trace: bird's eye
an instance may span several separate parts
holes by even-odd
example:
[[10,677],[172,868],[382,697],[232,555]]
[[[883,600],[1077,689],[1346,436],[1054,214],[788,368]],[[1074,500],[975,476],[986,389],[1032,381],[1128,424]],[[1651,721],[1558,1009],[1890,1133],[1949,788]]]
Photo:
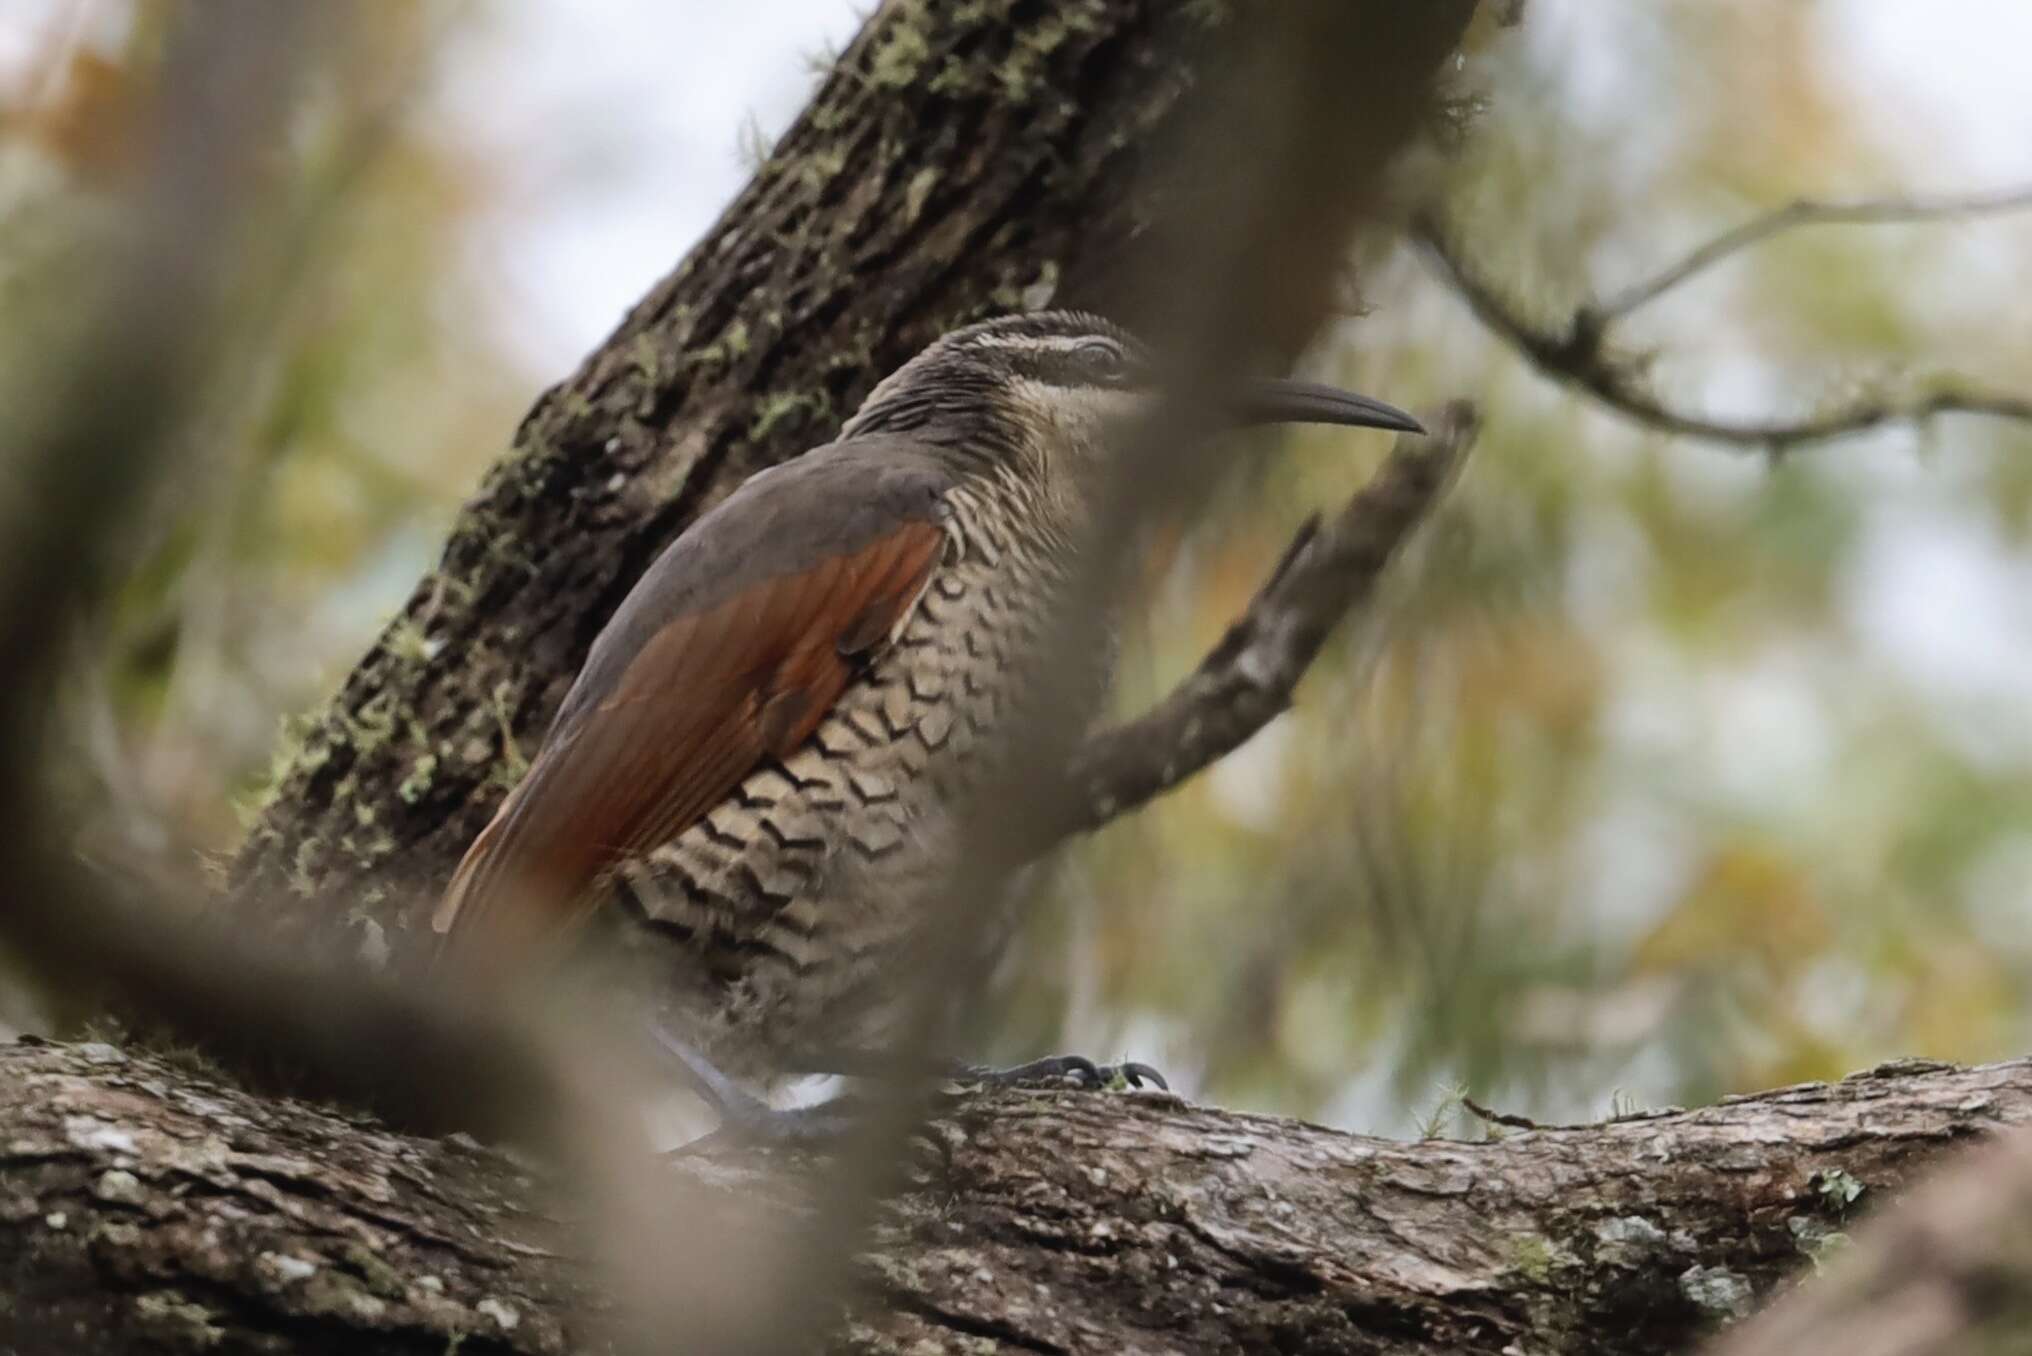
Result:
[[1095,340],[1081,343],[1075,351],[1081,366],[1091,379],[1109,383],[1123,382],[1129,374],[1129,365],[1125,354],[1120,346],[1108,340]]

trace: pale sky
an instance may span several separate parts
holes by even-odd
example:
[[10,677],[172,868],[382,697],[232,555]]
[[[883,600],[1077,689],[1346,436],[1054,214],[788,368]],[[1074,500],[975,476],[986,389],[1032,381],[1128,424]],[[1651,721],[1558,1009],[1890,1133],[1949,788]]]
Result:
[[740,152],[745,123],[772,139],[787,126],[812,87],[811,60],[845,45],[866,7],[841,0],[744,0],[740,3],[670,3],[666,0],[511,0],[459,39],[441,105],[455,133],[508,149],[488,162],[522,167],[522,178],[475,241],[475,266],[502,285],[500,322],[544,379],[563,375],[700,236],[748,177]]
[[[563,374],[705,229],[746,178],[738,149],[748,119],[771,138],[785,127],[811,87],[810,58],[845,44],[869,6],[847,0],[744,0],[739,5],[658,0],[512,0],[496,5],[481,31],[464,35],[444,105],[464,134],[510,144],[527,177],[475,245],[481,266],[507,285],[502,319],[546,378]],[[1824,6],[1830,69],[1845,72],[1856,86],[1858,114],[1880,123],[1885,143],[1907,149],[1914,190],[1947,191],[2032,180],[2032,100],[2026,97],[2026,62],[2032,59],[2032,3],[2020,0],[1848,0]],[[1573,43],[1577,77],[1615,98],[1617,59],[1588,13],[1608,0],[1533,0],[1529,21]]]
[[[544,377],[561,375],[704,230],[745,179],[739,148],[747,122],[771,138],[785,126],[811,87],[811,60],[844,44],[870,5],[862,0],[678,0],[494,0],[468,6],[445,62],[446,78],[422,113],[452,137],[506,150],[488,161],[518,173],[498,212],[474,234],[474,263],[504,289],[501,324]],[[2025,98],[2026,63],[2032,51],[2032,3],[2020,0],[1833,0],[1819,5],[1830,50],[1825,66],[1854,84],[1856,115],[1877,123],[1884,143],[1904,151],[1914,191],[1953,191],[2032,180],[2032,99]],[[1556,41],[1572,53],[1574,87],[1617,106],[1644,94],[1622,88],[1607,26],[1589,21],[1609,0],[1532,0],[1528,21],[1539,39]],[[110,0],[0,0],[0,79],[43,50],[38,36],[72,22],[112,24],[125,6]],[[1770,0],[1701,0],[1705,3],[1764,3]]]

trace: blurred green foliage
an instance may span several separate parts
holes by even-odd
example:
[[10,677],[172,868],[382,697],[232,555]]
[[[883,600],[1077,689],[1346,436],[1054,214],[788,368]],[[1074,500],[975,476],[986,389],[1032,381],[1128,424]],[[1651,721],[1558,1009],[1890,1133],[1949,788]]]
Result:
[[[1753,453],[1663,440],[1547,383],[1487,334],[1411,255],[1367,261],[1365,303],[1315,359],[1321,371],[1403,404],[1475,396],[1487,427],[1469,474],[1361,624],[1336,638],[1291,712],[1216,771],[1065,855],[1000,977],[987,1054],[1129,1051],[1211,1098],[1396,1132],[1455,1115],[1452,1087],[1528,1115],[1579,1117],[1842,1073],[1897,1054],[1981,1060],[2032,1046],[2026,880],[2032,872],[2032,593],[2032,431],[1966,419],[1850,440],[1770,465]],[[85,624],[71,711],[88,848],[176,873],[233,843],[232,803],[261,777],[279,720],[318,702],[400,600],[546,373],[519,370],[471,256],[475,222],[507,167],[412,111],[455,47],[444,34],[485,11],[368,3],[320,70],[287,166],[291,277],[249,285],[246,334],[124,583]],[[1753,213],[1795,197],[1893,192],[1931,169],[1887,138],[1829,35],[1844,6],[1670,1],[1622,7],[1540,1],[1519,32],[1483,34],[1469,73],[1494,95],[1466,146],[1409,173],[1446,197],[1474,252],[1534,313],[1557,319]],[[1640,313],[1627,338],[1656,352],[1651,378],[1677,404],[1744,414],[1806,412],[1860,384],[1916,373],[2032,390],[2032,333],[2015,314],[2032,270],[2032,222],[2003,219],[1965,225],[1802,231],[1746,256]],[[135,0],[132,23],[51,30],[0,92],[0,371],[62,324],[66,271],[86,267],[107,184],[131,161],[135,113],[167,6]],[[1151,534],[1144,586],[1129,610],[1120,703],[1134,710],[1187,671],[1242,606],[1305,514],[1339,504],[1377,462],[1378,439],[1311,432],[1239,453],[1219,519]]]
[[[283,717],[318,703],[431,558],[456,505],[504,443],[532,386],[482,320],[486,285],[458,257],[489,191],[490,169],[411,113],[436,76],[447,26],[445,6],[369,2],[323,30],[262,224],[273,248],[249,261],[222,358],[178,467],[128,551],[130,573],[82,628],[71,724],[79,738],[74,793],[92,814],[84,845],[136,868],[188,874],[192,849],[227,850],[238,832],[234,803],[263,775]],[[23,373],[62,326],[79,272],[91,268],[115,189],[145,140],[148,85],[177,4],[139,0],[130,5],[53,4],[20,36],[26,51],[0,90],[0,372]]]

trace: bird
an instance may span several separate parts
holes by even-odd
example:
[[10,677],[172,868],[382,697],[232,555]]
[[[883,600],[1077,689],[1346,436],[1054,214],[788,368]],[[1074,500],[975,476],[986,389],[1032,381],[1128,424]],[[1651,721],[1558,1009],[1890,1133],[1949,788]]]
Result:
[[[1067,594],[1109,454],[1162,393],[1154,352],[1124,327],[1094,314],[1060,309],[999,316],[945,333],[875,386],[833,441],[751,477],[665,547],[603,626],[526,771],[464,854],[432,915],[439,964],[501,974],[597,932],[660,1045],[724,1115],[761,1105],[753,1093],[800,1073],[849,1072],[824,1057],[889,1048],[930,892],[953,864],[960,806],[1008,754],[1003,737],[1041,696],[1038,650]],[[1382,402],[1311,382],[1268,380],[1246,384],[1234,405],[1234,423],[1310,422],[1421,432],[1411,415]],[[1105,656],[1071,686],[1082,717],[1097,714],[1106,691]]]

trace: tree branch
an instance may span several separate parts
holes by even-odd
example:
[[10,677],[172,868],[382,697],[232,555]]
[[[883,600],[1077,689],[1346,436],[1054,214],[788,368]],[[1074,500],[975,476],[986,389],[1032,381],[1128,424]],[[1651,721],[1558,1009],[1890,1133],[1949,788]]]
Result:
[[[1479,1142],[1374,1140],[1284,1120],[1195,1108],[1167,1095],[1018,1090],[971,1094],[946,1106],[916,1186],[889,1207],[858,1269],[859,1290],[829,1349],[864,1356],[919,1350],[1168,1352],[1360,1350],[1381,1356],[1515,1350],[1627,1356],[1673,1352],[1837,1252],[1854,1222],[1962,1142],[2032,1121],[2032,1060],[1970,1069],[1908,1064],[1722,1103]],[[557,1353],[581,1350],[614,1301],[573,1252],[578,1223],[541,1168],[466,1141],[410,1139],[314,1104],[256,1099],[193,1068],[103,1046],[0,1046],[0,1290],[0,1349],[79,1352],[175,1351],[432,1352]],[[794,1234],[824,1190],[825,1164],[738,1156],[669,1160],[676,1185],[701,1200],[738,1200]],[[1781,1344],[1741,1352],[1834,1350]]]
[[1235,749],[1288,707],[1295,689],[1337,623],[1363,605],[1398,548],[1429,515],[1469,454],[1479,423],[1472,405],[1458,401],[1433,420],[1429,437],[1402,436],[1381,471],[1329,522],[1309,518],[1253,601],[1191,675],[1145,715],[1090,736],[1076,753],[1067,778],[1073,790],[1056,836],[1092,830],[1170,790]]
[[2032,186],[1995,192],[1926,198],[1888,197],[1841,202],[1800,199],[1755,217],[1699,245],[1680,260],[1651,277],[1625,288],[1590,309],[1601,327],[1611,325],[1724,260],[1786,232],[1807,227],[1830,225],[1904,224],[1971,218],[2032,209]]
[[[1808,204],[1789,209],[1796,217],[1776,223],[1754,222],[1711,244],[1653,280],[1606,304],[1585,302],[1558,326],[1532,319],[1470,261],[1447,227],[1429,212],[1414,217],[1410,233],[1442,276],[1481,322],[1553,380],[1579,389],[1612,409],[1661,432],[1777,454],[1894,424],[1921,423],[1940,415],[1957,413],[2032,423],[2032,397],[1942,384],[1911,393],[1867,393],[1803,417],[1729,420],[1688,413],[1661,401],[1646,385],[1644,364],[1614,351],[1608,332],[1615,321],[1729,253],[1823,213],[1826,220],[1890,220],[1890,204],[1855,204],[1848,207]],[[1982,199],[1980,210],[2006,210],[2006,201]]]

